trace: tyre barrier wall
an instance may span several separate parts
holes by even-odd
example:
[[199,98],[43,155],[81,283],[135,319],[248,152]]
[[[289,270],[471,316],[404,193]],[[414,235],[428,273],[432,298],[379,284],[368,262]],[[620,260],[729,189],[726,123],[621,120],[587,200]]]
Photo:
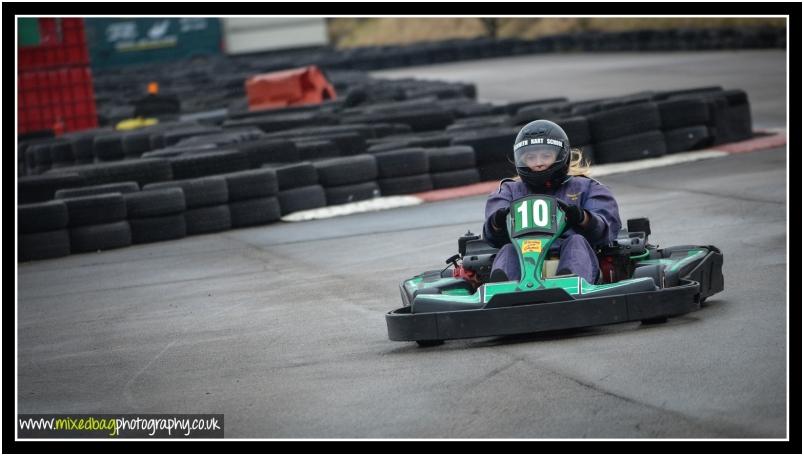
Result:
[[[29,144],[21,155],[33,157],[27,169],[43,169],[43,174],[19,178],[18,185],[22,261],[114,248],[275,222],[288,213],[387,195],[414,193],[515,176],[510,149],[521,126],[533,117],[553,120],[564,128],[573,144],[592,162],[607,163],[658,156],[752,137],[750,107],[745,91],[706,87],[682,90],[642,93],[600,100],[542,100],[495,107],[492,114],[477,108],[478,116],[459,117],[440,104],[441,99],[386,101],[348,108],[354,113],[422,113],[429,105],[435,114],[418,127],[431,126],[420,132],[408,123],[395,123],[405,117],[363,116],[358,123],[316,123],[322,119],[340,120],[335,112],[243,117],[236,123],[216,128],[190,123],[168,123],[125,133],[101,129],[65,138],[45,139]],[[452,121],[445,127],[441,115],[449,111]],[[469,106],[471,99],[450,106]],[[94,162],[86,163],[90,148]],[[280,123],[288,129],[274,130]]]
[[[448,93],[462,93],[461,88],[456,86],[398,87],[390,91],[367,88],[352,89],[351,85],[331,77],[332,72],[355,72],[498,57],[557,52],[640,51],[664,51],[786,48],[786,29],[766,27],[756,28],[742,28],[642,30],[615,32],[596,32],[592,31],[542,37],[530,40],[481,38],[419,43],[402,46],[377,46],[337,50],[330,47],[294,52],[250,54],[239,56],[210,56],[202,59],[155,65],[141,65],[97,71],[93,79],[101,126],[133,115],[133,100],[141,98],[148,78],[156,74],[171,74],[160,82],[161,92],[178,96],[182,103],[182,112],[191,113],[208,111],[228,106],[235,97],[240,110],[247,111],[245,80],[256,74],[315,65],[323,70],[341,98],[342,93],[346,104],[360,102],[365,96],[398,99],[422,97],[426,94],[439,94],[439,98],[447,98]],[[466,87],[464,94],[473,99],[473,87]]]

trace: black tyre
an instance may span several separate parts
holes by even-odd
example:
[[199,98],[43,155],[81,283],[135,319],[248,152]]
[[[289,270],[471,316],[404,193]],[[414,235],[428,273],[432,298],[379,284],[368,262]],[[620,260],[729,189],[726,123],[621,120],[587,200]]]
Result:
[[409,148],[385,152],[378,153],[374,155],[377,161],[378,177],[383,179],[426,174],[429,170],[429,162],[427,152],[422,148]]
[[666,154],[666,146],[664,140],[664,136],[661,131],[653,131],[649,132],[637,134],[595,144],[595,158],[597,163],[608,163],[658,157]]
[[592,139],[587,118],[582,116],[560,119],[556,119],[555,123],[559,125],[565,132],[568,136],[571,147],[580,147],[591,143]]
[[273,163],[284,162],[288,163],[300,161],[299,151],[296,146],[292,141],[285,139],[261,139],[237,145],[238,150],[246,152],[251,168],[257,168],[266,163]]
[[191,209],[184,212],[186,224],[187,234],[192,235],[210,233],[223,231],[231,229],[232,225],[230,210],[228,204],[221,204],[221,205]]
[[145,190],[134,193],[124,194],[123,197],[126,205],[126,209],[129,219],[161,216],[183,212],[186,208],[185,198],[183,189],[179,187],[171,187],[173,188],[153,189]]
[[431,178],[429,174],[421,174],[419,175],[407,176],[379,179],[378,182],[381,190],[381,194],[385,196],[406,194],[417,193],[432,190],[433,186]]
[[695,98],[681,98],[657,103],[661,119],[661,128],[664,130],[672,130],[687,126],[706,125],[709,121],[709,110],[706,103],[703,99]]
[[436,130],[442,130],[454,122],[453,114],[449,111],[440,109],[423,108],[423,109],[408,110],[397,112],[370,113],[343,117],[343,123],[372,123],[376,122],[387,123],[399,123],[408,125],[413,132]]
[[502,179],[516,177],[517,173],[513,164],[506,161],[495,163],[491,163],[478,165],[478,171],[482,182],[489,181],[498,181]]
[[232,202],[229,205],[232,223],[232,228],[262,225],[274,222],[280,219],[281,214],[279,202],[277,197],[273,196],[272,197],[258,198]]
[[725,97],[721,96],[715,96],[706,100],[710,115],[710,121],[708,125],[710,128],[710,135],[712,136],[714,145],[732,142],[731,128],[729,116],[729,112],[730,108]]
[[453,138],[450,145],[462,145],[471,146],[475,152],[476,161],[479,169],[483,165],[488,164],[505,162],[513,158],[512,148],[519,130],[520,129],[512,127],[505,127],[468,132]]
[[297,163],[275,164],[263,164],[264,168],[272,169],[276,172],[279,192],[295,188],[304,187],[318,184],[318,173],[316,168],[311,162],[301,162]]
[[448,171],[463,170],[475,167],[476,163],[474,150],[469,146],[453,146],[449,147],[427,149],[426,152],[428,157],[429,171],[434,174]]
[[130,225],[133,244],[139,244],[163,241],[184,238],[187,233],[185,217],[181,212],[171,215],[142,218],[130,218],[128,221]]
[[95,160],[93,148],[94,140],[94,136],[88,135],[72,138],[70,139],[76,163],[81,164],[91,163]]
[[541,99],[525,101],[520,101],[507,103],[503,108],[507,114],[512,115],[516,114],[521,108],[528,106],[551,104],[562,102],[568,102],[567,98],[559,97],[560,98]]
[[130,225],[128,221],[124,220],[118,222],[103,224],[76,227],[70,229],[70,241],[72,253],[92,252],[124,247],[130,246],[132,242]]
[[207,135],[222,132],[221,127],[211,127],[199,125],[191,125],[186,127],[173,129],[163,132],[162,137],[165,145],[168,146],[174,145],[183,139],[188,138]]
[[478,170],[474,168],[467,169],[443,172],[437,173],[431,173],[431,178],[434,189],[448,188],[474,184],[480,182],[480,176]]
[[562,102],[558,102],[556,103],[549,103],[526,106],[519,109],[513,117],[513,122],[517,124],[526,124],[535,120],[556,118],[561,116],[565,113],[569,111],[570,103]]
[[146,131],[135,131],[124,134],[122,138],[122,144],[124,155],[127,157],[139,157],[144,153],[151,150],[150,137],[150,133]]
[[38,260],[61,257],[69,255],[71,251],[70,244],[70,236],[69,231],[65,229],[27,234],[21,234],[19,246],[19,261],[27,261]]
[[71,143],[64,141],[62,142],[58,142],[51,144],[50,151],[52,162],[54,167],[63,166],[71,166],[75,161]]
[[664,131],[665,141],[667,149],[667,154],[698,149],[710,146],[712,139],[709,132],[709,128],[705,125],[698,125],[700,126],[687,127],[666,131]]
[[279,192],[276,170],[265,168],[263,169],[247,170],[223,175],[226,181],[229,195],[229,201],[237,201],[263,197],[274,196]]
[[201,207],[218,205],[227,203],[229,198],[226,180],[220,176],[210,176],[204,178],[148,184],[142,189],[147,190],[164,188],[179,187],[183,190],[187,209],[192,209]]
[[327,140],[315,140],[311,141],[299,141],[295,143],[299,153],[300,161],[309,161],[340,157],[340,151],[334,142]]
[[325,187],[327,205],[336,205],[371,199],[380,195],[380,189],[377,181],[370,181],[361,183],[330,187]]
[[417,135],[410,134],[393,136],[378,139],[367,149],[367,153],[374,154],[394,150],[409,148],[431,148],[448,147],[453,137],[453,134],[438,131],[433,134],[422,133]]
[[706,86],[704,87],[700,87],[678,90],[658,92],[654,95],[654,100],[665,100],[672,97],[689,96],[702,96],[711,94],[715,92],[721,92],[723,89],[719,86]]
[[338,119],[335,115],[315,112],[297,112],[289,113],[273,114],[236,120],[230,120],[224,121],[223,126],[229,128],[246,125],[253,125],[268,133],[308,126],[333,125],[338,123]]
[[68,212],[67,207],[63,201],[49,201],[45,202],[18,206],[18,228],[20,234],[26,234],[58,230],[68,226]]
[[316,169],[319,183],[325,187],[333,187],[360,183],[375,180],[378,176],[378,165],[375,156],[364,154],[347,157],[342,157],[319,161],[312,164]]
[[120,193],[109,193],[105,194],[66,198],[62,199],[68,210],[69,227],[74,227],[90,225],[98,225],[116,222],[125,219],[127,215],[125,201]]
[[54,196],[57,199],[95,195],[107,193],[118,193],[125,194],[139,191],[140,189],[139,185],[135,182],[122,182],[116,183],[74,188],[62,189],[57,190]]
[[491,115],[489,116],[471,117],[457,120],[456,122],[446,128],[446,132],[453,134],[457,134],[460,132],[471,131],[479,129],[492,128],[504,126],[514,123],[508,115]]
[[326,206],[326,195],[322,186],[318,185],[313,185],[280,191],[278,197],[280,205],[281,214],[284,215],[294,212],[322,207]]
[[249,169],[250,165],[248,156],[245,152],[237,151],[218,151],[187,155],[183,155],[169,159],[173,174],[174,179],[187,179],[234,172]]
[[656,103],[642,103],[640,104],[629,105],[588,115],[590,131],[595,144],[613,139],[659,129],[662,123]]
[[76,172],[83,176],[87,185],[94,185],[119,182],[133,181],[138,183],[141,187],[149,183],[172,180],[173,176],[170,163],[164,159],[139,159],[86,165],[76,168]]
[[47,201],[53,199],[56,191],[60,189],[80,187],[87,185],[86,179],[76,173],[58,173],[39,176],[29,176],[23,177],[18,180],[18,199],[21,204],[33,203]]
[[593,145],[589,144],[590,145],[585,145],[579,148],[582,154],[582,159],[591,164],[596,163],[595,153]]
[[32,164],[37,168],[44,169],[48,169],[52,166],[51,145],[50,143],[42,143],[40,144],[32,144],[28,149],[33,159]]
[[416,341],[417,345],[424,348],[428,347],[432,347],[442,345],[444,344],[444,340],[418,340],[420,341]]
[[[335,133],[330,133],[318,135],[314,138],[317,140],[322,140],[331,141],[338,150],[340,156],[351,156],[365,153],[367,149],[366,139],[358,133],[350,132],[333,132]],[[300,138],[293,138],[298,141]]]
[[751,113],[749,105],[747,103],[738,105],[730,106],[728,110],[729,140],[732,141],[740,141],[752,138],[753,137]]
[[118,134],[106,134],[94,137],[93,148],[94,156],[100,161],[111,161],[122,160],[125,156],[122,144],[121,136]]

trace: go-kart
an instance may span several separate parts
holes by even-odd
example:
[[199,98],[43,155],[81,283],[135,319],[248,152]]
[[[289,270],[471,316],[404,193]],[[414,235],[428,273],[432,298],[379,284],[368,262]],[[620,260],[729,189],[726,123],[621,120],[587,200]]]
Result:
[[621,230],[614,242],[597,252],[601,271],[598,280],[593,284],[576,275],[556,275],[557,260],[550,252],[550,247],[566,229],[565,215],[553,196],[530,195],[512,202],[506,222],[508,233],[519,259],[521,275],[517,280],[491,282],[491,266],[498,249],[470,232],[458,239],[458,254],[447,259],[447,268],[423,272],[401,283],[400,289],[403,306],[386,314],[389,339],[395,341],[415,341],[422,346],[437,345],[445,340],[530,333],[636,321],[646,324],[663,323],[669,318],[698,310],[706,298],[723,290],[722,252],[714,246],[685,245],[663,248],[649,244],[650,224],[647,218],[627,220],[627,230]]

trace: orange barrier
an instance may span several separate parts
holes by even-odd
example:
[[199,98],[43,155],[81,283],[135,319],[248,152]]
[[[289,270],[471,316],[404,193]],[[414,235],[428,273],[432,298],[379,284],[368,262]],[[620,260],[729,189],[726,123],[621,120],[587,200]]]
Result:
[[249,110],[251,111],[295,105],[320,103],[325,100],[336,99],[335,89],[326,79],[321,71],[315,65],[307,67],[261,74],[253,76],[246,80],[246,88]]

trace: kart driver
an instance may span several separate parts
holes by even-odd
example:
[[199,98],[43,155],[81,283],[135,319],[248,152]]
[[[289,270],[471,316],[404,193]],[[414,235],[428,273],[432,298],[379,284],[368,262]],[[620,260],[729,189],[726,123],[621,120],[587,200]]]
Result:
[[561,127],[549,120],[536,120],[524,126],[517,135],[514,146],[514,160],[518,177],[501,181],[498,191],[490,195],[486,203],[483,236],[488,243],[500,249],[493,261],[490,282],[520,280],[519,260],[506,230],[506,219],[512,201],[533,194],[544,194],[553,196],[566,215],[567,228],[561,237],[554,242],[548,254],[560,256],[556,275],[576,274],[592,284],[596,283],[599,275],[599,265],[595,250],[614,241],[621,226],[617,203],[609,189],[597,181],[586,176],[590,167],[583,160],[580,149],[570,149],[569,138]]

